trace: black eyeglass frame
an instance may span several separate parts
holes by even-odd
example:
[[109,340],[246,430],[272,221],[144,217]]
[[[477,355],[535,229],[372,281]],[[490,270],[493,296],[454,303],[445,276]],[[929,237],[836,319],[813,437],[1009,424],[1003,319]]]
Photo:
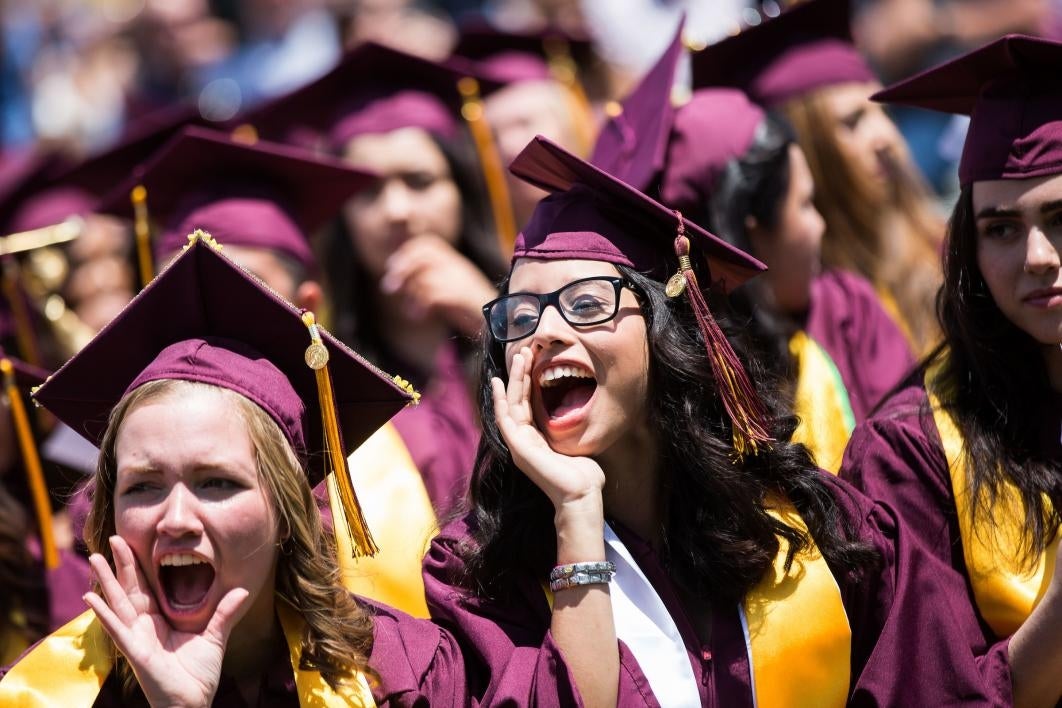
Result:
[[[587,327],[599,325],[614,319],[619,314],[621,291],[625,287],[634,290],[633,284],[626,278],[619,276],[592,276],[572,281],[552,292],[543,294],[528,292],[507,293],[485,304],[482,309],[487,325],[487,331],[496,342],[503,343],[518,341],[534,334],[538,327],[545,309],[552,304],[565,322],[574,327]],[[614,289],[615,302],[612,313],[600,319],[589,322],[571,322],[560,305],[560,293],[587,281],[602,281],[610,283]],[[503,338],[497,336],[492,328],[491,310],[498,304],[518,295],[538,299],[538,317],[534,327],[528,332],[517,337]]]

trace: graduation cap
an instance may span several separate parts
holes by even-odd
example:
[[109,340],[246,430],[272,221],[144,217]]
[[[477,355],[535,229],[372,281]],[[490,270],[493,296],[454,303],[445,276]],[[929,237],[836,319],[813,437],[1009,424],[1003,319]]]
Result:
[[45,479],[25,402],[33,387],[43,384],[49,372],[10,356],[0,347],[0,368],[6,405],[10,410],[23,465],[27,475],[33,504],[38,523],[43,558],[46,568],[53,569],[59,566],[59,557],[52,526],[52,511]]
[[99,211],[129,218],[135,216],[136,204],[131,195],[144,202],[144,208],[159,227],[152,244],[156,263],[184,247],[189,234],[198,229],[209,232],[219,243],[272,250],[290,258],[311,275],[318,269],[309,241],[310,235],[338,212],[344,202],[376,178],[372,174],[353,168],[337,159],[316,156],[299,149],[261,141],[250,145],[208,128],[186,127],[141,165],[101,202]]
[[851,40],[849,0],[807,0],[770,19],[692,54],[692,87],[727,86],[741,88],[756,102],[766,106],[777,106],[793,98],[822,87],[845,83],[876,81],[876,77]]
[[470,132],[481,164],[499,236],[506,245],[510,244],[516,230],[501,162],[483,114],[482,97],[503,85],[478,73],[470,62],[455,57],[442,62],[435,62],[368,41],[347,52],[333,69],[320,78],[294,91],[276,98],[237,118],[234,123],[246,126],[260,138],[308,146],[318,144],[320,135],[331,152],[340,152],[347,142],[361,135],[385,133],[414,126],[442,138],[455,138],[464,122]]
[[370,554],[376,550],[361,515],[346,466],[347,455],[416,396],[315,324],[312,313],[302,312],[278,296],[220,252],[220,246],[207,235],[198,231],[188,247],[80,352],[71,359],[35,392],[35,399],[75,431],[99,445],[111,410],[129,392],[148,381],[168,379],[202,382],[233,390],[257,404],[274,419],[295,451],[310,460],[306,469],[311,486],[333,471],[357,552]]
[[1058,73],[1062,63],[1062,43],[1021,35],[1007,35],[967,54],[888,87],[873,96],[873,100],[971,116],[959,167],[960,184],[967,185],[981,180],[1020,179],[1062,173],[1062,76]]
[[458,41],[453,51],[454,55],[475,61],[478,69],[483,75],[506,84],[530,80],[554,79],[568,86],[578,86],[577,58],[587,59],[593,52],[591,39],[584,36],[578,36],[554,26],[519,32],[499,30],[481,16],[461,23]]
[[539,205],[516,240],[513,259],[524,258],[547,260],[586,259],[627,266],[667,282],[666,293],[671,298],[686,293],[697,319],[721,398],[733,424],[735,450],[741,455],[772,439],[767,431],[765,409],[741,364],[712,315],[702,294],[690,259],[702,259],[712,280],[711,284],[727,292],[765,270],[766,266],[745,252],[729,244],[631,186],[570,153],[539,135],[515,159],[509,169],[518,177],[551,193]]

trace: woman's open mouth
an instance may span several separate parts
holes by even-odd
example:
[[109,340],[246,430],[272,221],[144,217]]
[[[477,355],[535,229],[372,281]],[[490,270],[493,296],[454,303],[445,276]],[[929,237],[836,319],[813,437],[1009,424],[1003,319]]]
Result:
[[159,583],[167,605],[175,614],[184,614],[196,611],[204,604],[214,583],[216,572],[208,560],[198,555],[186,553],[170,553],[160,559],[158,570]]
[[547,424],[551,427],[566,427],[579,421],[585,414],[597,388],[597,382],[592,373],[579,365],[567,364],[547,367],[540,373],[537,381],[543,409],[548,418]]

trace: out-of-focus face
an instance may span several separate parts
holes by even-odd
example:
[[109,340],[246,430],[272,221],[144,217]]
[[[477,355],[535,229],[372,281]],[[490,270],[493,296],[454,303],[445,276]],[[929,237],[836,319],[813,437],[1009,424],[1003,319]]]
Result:
[[[491,94],[484,101],[485,116],[493,131],[503,163],[510,164],[529,142],[537,135],[542,134],[577,154],[581,149],[575,127],[572,123],[571,107],[564,87],[551,80],[517,82]],[[545,196],[545,192],[506,172],[507,179],[519,226],[526,222],[537,203]]]
[[453,178],[444,154],[426,131],[418,128],[405,128],[388,133],[358,136],[348,143],[344,156],[350,163],[381,175],[376,182],[349,200],[344,209],[344,216],[352,236],[355,253],[372,278],[379,279],[385,271],[387,258],[403,243],[418,236],[436,236],[451,244],[457,244],[462,227],[461,194]]
[[754,255],[768,265],[768,272],[763,275],[778,307],[785,312],[798,313],[808,309],[812,282],[821,272],[821,245],[826,223],[813,204],[814,182],[803,151],[794,143],[789,146],[789,189],[779,209],[778,219],[774,229],[755,227],[749,229],[749,237]]
[[117,470],[113,504],[116,533],[128,543],[141,567],[164,617],[177,630],[197,633],[205,629],[221,598],[234,588],[246,588],[252,599],[251,610],[241,622],[271,623],[279,536],[278,515],[259,477],[255,449],[235,399],[216,388],[183,386],[161,397],[143,402],[128,413],[116,438]]
[[819,89],[828,113],[833,122],[834,133],[843,155],[863,176],[868,184],[880,186],[883,196],[907,159],[907,151],[903,139],[896,126],[884,111],[881,105],[870,101],[869,97],[881,87],[875,82],[862,83],[846,83]]
[[[531,401],[535,423],[552,449],[565,455],[593,457],[602,454],[629,434],[645,426],[648,384],[648,348],[645,320],[635,294],[626,287],[621,292],[617,317],[604,323],[587,327],[574,327],[566,322],[554,307],[547,307],[541,315],[536,331],[530,336],[505,345],[507,370],[514,356],[524,345],[532,350]],[[612,264],[587,260],[549,260],[518,259],[512,273],[508,292],[550,293],[575,280],[595,276],[617,276],[618,272]]]
[[1011,322],[1043,345],[1055,346],[1062,342],[1062,277],[1060,257],[1062,250],[1062,174],[1021,180],[996,180],[973,183],[973,208],[976,221],[978,267],[993,299],[1000,310]]

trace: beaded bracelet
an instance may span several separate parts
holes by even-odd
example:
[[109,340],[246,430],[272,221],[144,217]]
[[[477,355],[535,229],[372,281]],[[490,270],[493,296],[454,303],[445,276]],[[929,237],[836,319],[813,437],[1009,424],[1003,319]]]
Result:
[[555,591],[591,584],[608,584],[611,580],[615,573],[615,565],[609,561],[599,561],[567,564],[555,567],[550,574],[550,590]]

